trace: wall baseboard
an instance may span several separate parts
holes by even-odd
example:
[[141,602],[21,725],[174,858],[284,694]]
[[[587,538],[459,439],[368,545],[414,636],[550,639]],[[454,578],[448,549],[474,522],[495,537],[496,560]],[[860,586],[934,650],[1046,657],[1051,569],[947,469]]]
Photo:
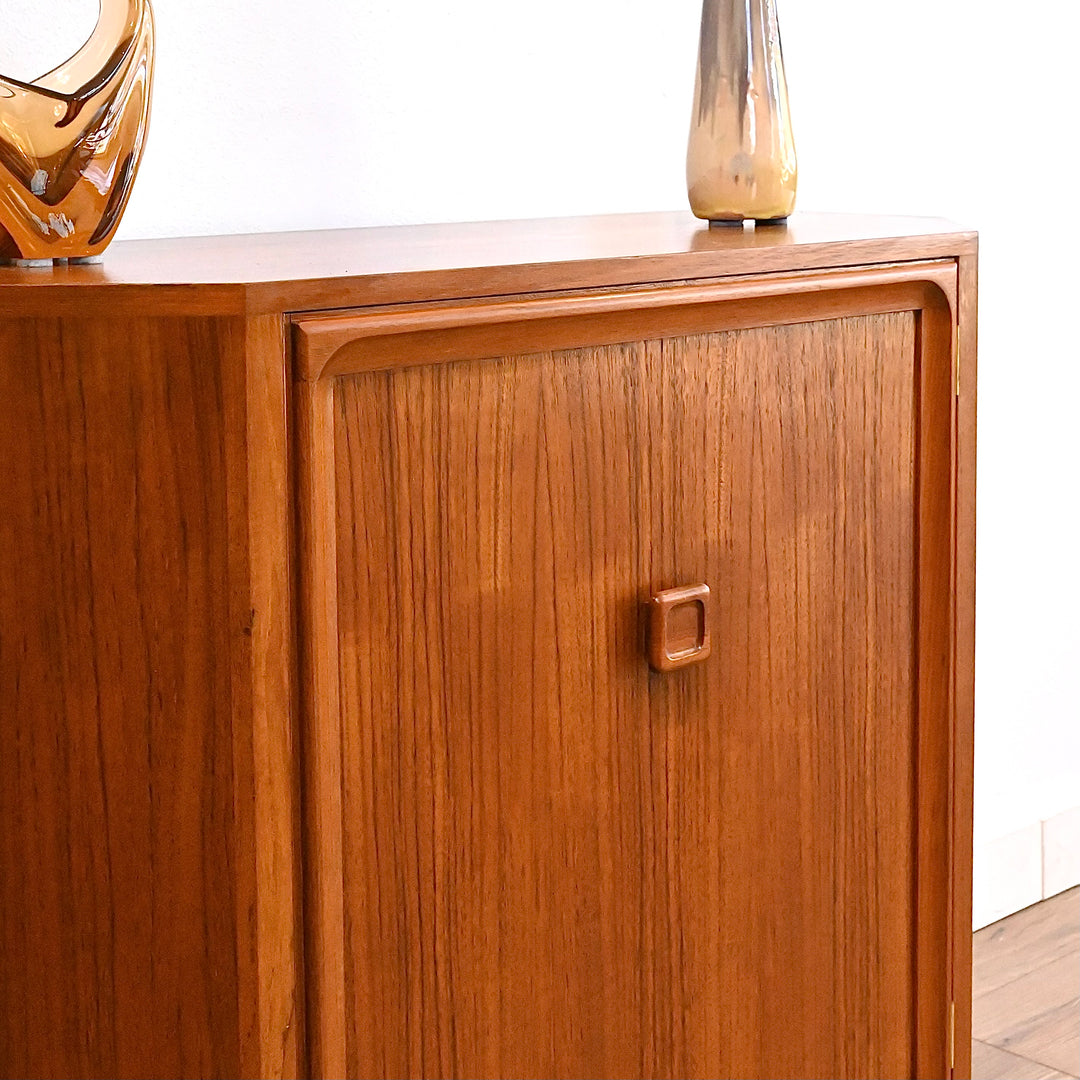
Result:
[[1080,884],[1080,805],[1053,817],[976,846],[974,856],[973,928],[978,929],[1042,900]]

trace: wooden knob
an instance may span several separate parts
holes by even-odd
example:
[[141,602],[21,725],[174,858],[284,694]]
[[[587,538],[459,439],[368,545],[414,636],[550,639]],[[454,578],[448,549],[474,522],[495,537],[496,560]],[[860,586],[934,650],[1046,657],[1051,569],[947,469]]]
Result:
[[710,630],[711,612],[710,588],[705,583],[661,591],[651,598],[650,605],[648,644],[649,664],[657,672],[670,672],[707,659],[711,650]]

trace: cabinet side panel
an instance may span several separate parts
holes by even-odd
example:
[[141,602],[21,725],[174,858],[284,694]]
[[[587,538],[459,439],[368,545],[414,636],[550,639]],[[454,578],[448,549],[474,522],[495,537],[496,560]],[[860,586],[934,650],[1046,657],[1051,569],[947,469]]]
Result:
[[[348,1072],[361,1076],[771,1076],[912,1075],[915,993],[915,593],[916,315],[906,312],[342,377],[335,392],[337,644],[340,661]],[[703,581],[713,588],[716,616],[709,661],[675,674],[652,675],[645,660],[641,607],[656,590]]]
[[7,1076],[199,1076],[240,1074],[230,669],[230,599],[222,372],[227,357],[221,325],[209,319],[104,319],[8,321],[0,325],[0,547],[6,564],[0,579],[0,821],[0,1074]]

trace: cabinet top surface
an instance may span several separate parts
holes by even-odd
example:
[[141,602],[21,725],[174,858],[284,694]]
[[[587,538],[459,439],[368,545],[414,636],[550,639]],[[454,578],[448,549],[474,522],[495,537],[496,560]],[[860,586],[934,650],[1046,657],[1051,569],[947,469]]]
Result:
[[0,267],[0,312],[12,314],[76,313],[102,289],[110,289],[110,299],[148,311],[156,304],[174,312],[264,313],[575,288],[585,288],[956,256],[976,251],[976,234],[939,219],[797,213],[784,226],[711,228],[685,211],[660,213],[118,242],[108,249],[101,264],[47,269]]

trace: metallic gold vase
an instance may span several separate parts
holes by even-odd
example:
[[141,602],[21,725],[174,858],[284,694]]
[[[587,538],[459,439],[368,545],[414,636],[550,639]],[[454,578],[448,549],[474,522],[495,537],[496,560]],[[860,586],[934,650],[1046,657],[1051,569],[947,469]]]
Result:
[[694,105],[687,159],[687,184],[693,214],[710,222],[777,221],[786,218],[794,208],[797,170],[775,0],[704,0]]
[[126,205],[142,155],[150,109],[154,41],[153,18],[148,0],[100,0],[99,22],[87,43],[65,63],[30,83],[0,77],[0,261],[34,264],[57,259],[89,259],[101,252],[112,239]]

